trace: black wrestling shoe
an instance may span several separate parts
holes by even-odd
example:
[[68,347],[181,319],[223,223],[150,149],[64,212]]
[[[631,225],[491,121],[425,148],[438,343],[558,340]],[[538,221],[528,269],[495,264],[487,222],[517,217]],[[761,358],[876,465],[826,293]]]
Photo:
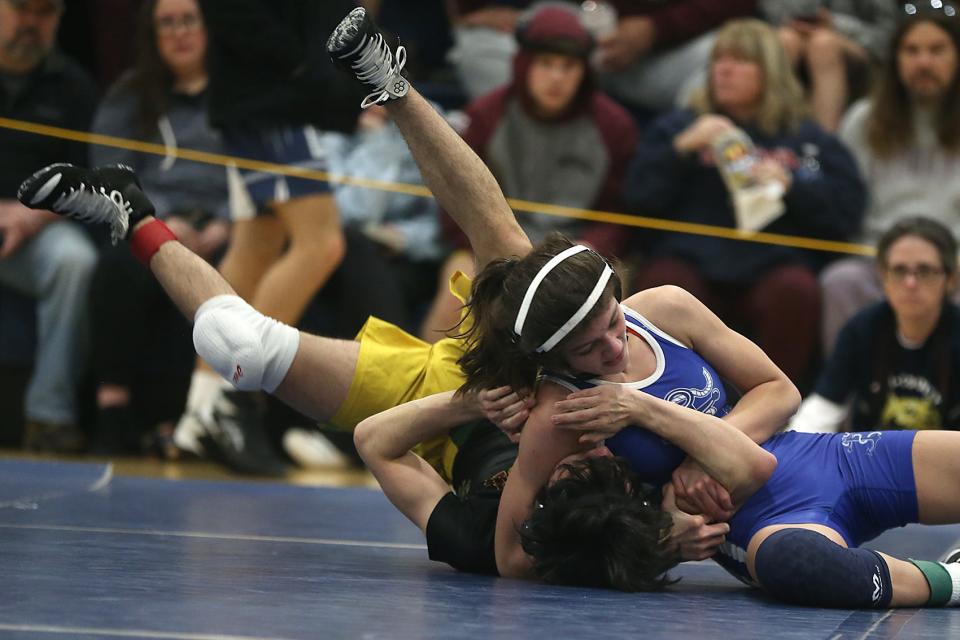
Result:
[[363,84],[374,91],[361,102],[362,109],[404,96],[409,92],[410,84],[401,74],[406,60],[405,47],[397,46],[395,55],[363,7],[359,7],[352,10],[341,22],[327,40],[327,49],[335,65],[351,73]]
[[205,455],[240,474],[273,477],[283,477],[288,467],[273,450],[265,432],[263,421],[265,406],[260,393],[231,390],[222,391],[214,406],[211,420],[204,424],[205,433],[197,437]]
[[146,216],[154,214],[154,207],[143,193],[132,169],[123,165],[113,165],[90,169],[64,163],[59,163],[46,166],[22,182],[18,192],[18,199],[26,206],[35,209],[44,209],[86,223],[107,223],[111,229],[111,238],[114,243],[126,237],[129,229]]

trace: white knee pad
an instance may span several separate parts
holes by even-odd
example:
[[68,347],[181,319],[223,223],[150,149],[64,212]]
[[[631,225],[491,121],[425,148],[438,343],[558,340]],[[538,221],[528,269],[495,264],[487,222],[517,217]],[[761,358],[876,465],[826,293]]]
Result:
[[264,316],[236,295],[220,295],[207,300],[197,309],[194,320],[193,339],[196,351],[214,370],[240,390],[249,391],[262,389],[272,393],[283,380],[291,366],[299,345],[299,333],[296,329]]

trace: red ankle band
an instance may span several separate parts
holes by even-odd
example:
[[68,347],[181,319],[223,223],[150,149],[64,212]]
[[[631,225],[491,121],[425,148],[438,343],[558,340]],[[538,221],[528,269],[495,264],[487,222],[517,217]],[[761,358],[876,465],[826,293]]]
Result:
[[130,244],[133,255],[142,263],[149,268],[151,259],[165,242],[178,240],[175,235],[160,219],[155,219],[140,227],[133,232]]

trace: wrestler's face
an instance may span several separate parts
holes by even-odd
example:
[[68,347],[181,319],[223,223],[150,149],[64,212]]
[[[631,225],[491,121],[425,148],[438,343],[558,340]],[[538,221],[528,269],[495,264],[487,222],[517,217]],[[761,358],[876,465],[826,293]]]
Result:
[[953,278],[947,274],[936,247],[918,236],[908,235],[900,238],[890,245],[884,264],[880,266],[883,285],[886,296],[899,321],[927,321],[934,320],[939,316],[944,300],[953,284]]
[[0,0],[0,60],[3,68],[14,73],[25,73],[36,67],[50,51],[55,41],[62,9],[59,4],[50,0],[27,0],[23,2],[13,2],[9,0]]
[[562,348],[561,353],[571,371],[597,376],[611,375],[624,372],[629,364],[629,350],[627,344],[625,318],[619,302],[611,295],[605,304],[605,308],[573,334]]
[[904,35],[897,50],[897,65],[899,76],[904,86],[912,97],[919,102],[938,102],[952,85],[956,77],[958,65],[958,52],[949,35],[938,26],[930,22],[920,22]]
[[158,0],[154,12],[154,27],[156,35],[157,48],[161,58],[171,70],[175,78],[187,79],[199,72],[205,74],[205,59],[207,47],[207,35],[199,5],[196,0]]
[[539,115],[543,117],[557,116],[567,109],[577,92],[585,74],[585,63],[576,57],[550,53],[534,54],[528,73],[528,90]]
[[573,464],[581,460],[594,457],[613,457],[613,453],[603,444],[599,444],[589,449],[572,454],[561,460],[556,466],[547,484],[552,484],[565,477],[568,473],[567,465]]

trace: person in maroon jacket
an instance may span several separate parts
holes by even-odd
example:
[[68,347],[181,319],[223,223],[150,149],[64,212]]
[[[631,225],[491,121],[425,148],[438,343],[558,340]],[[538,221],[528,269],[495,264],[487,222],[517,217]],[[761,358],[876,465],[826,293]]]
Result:
[[[621,198],[624,173],[638,138],[637,128],[626,111],[597,89],[588,59],[594,47],[593,39],[580,22],[575,9],[550,4],[523,15],[516,32],[520,47],[514,61],[513,82],[481,97],[465,108],[470,121],[463,138],[488,165],[507,197],[573,207],[622,211]],[[615,225],[590,222],[539,213],[522,213],[517,219],[533,243],[540,242],[550,231],[560,231],[610,258],[621,254],[625,248],[626,229]],[[465,237],[446,215],[443,226],[448,240],[460,250],[469,248]],[[472,260],[459,251],[449,260],[462,270],[472,267]],[[452,297],[450,318],[455,319]]]

